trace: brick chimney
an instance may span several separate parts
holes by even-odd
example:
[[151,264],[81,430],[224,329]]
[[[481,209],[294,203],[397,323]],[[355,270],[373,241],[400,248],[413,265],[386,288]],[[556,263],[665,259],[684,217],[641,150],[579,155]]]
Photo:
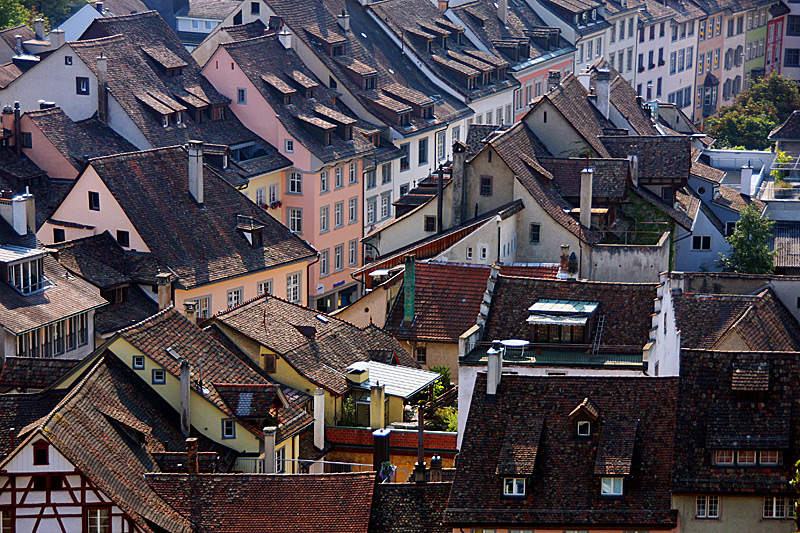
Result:
[[593,169],[586,167],[581,172],[580,206],[580,223],[587,228],[591,228],[592,189],[593,173]]
[[187,461],[187,474],[195,474],[199,473],[198,454],[198,439],[194,437],[186,439]]
[[181,428],[182,433],[187,437],[190,435],[191,423],[191,365],[185,359],[180,361],[180,406],[181,410],[180,414]]
[[22,55],[23,51],[22,46],[22,36],[20,35],[15,35],[15,51],[16,55]]
[[487,395],[494,396],[501,381],[502,371],[502,365],[501,344],[499,340],[494,340],[491,347],[487,353]]
[[415,316],[415,255],[411,254],[405,256],[404,287],[404,305],[403,326],[409,326],[413,323]]
[[20,103],[17,100],[14,104],[14,140],[16,153],[18,158],[20,158],[22,153],[22,144],[21,121],[20,119],[21,115]]
[[264,460],[265,462],[264,473],[269,474],[276,474],[276,437],[277,427],[263,427],[264,443]]
[[325,443],[325,398],[323,389],[317,387],[314,392],[313,415],[314,413],[314,444],[319,450],[324,449]]
[[558,279],[567,279],[568,275],[569,258],[570,252],[569,253],[570,245],[568,244],[562,244],[560,254],[560,263],[559,270],[557,276]]
[[380,429],[385,427],[385,415],[386,411],[385,396],[385,386],[379,383],[376,385],[371,387],[370,392],[370,427],[373,429]]
[[158,303],[159,311],[165,309],[170,306],[172,302],[171,289],[171,277],[172,279],[171,273],[161,272],[156,275],[158,292]]
[[97,57],[96,62],[98,73],[98,87],[97,91],[98,105],[98,120],[104,124],[108,124],[108,61],[106,57],[101,54],[101,56]]
[[204,186],[203,163],[203,142],[198,140],[191,140],[187,142],[188,162],[188,168],[189,190],[190,194],[197,204],[203,205],[204,201]]
[[560,83],[561,79],[561,75],[560,71],[554,70],[548,71],[547,84],[547,91],[549,92],[555,89]]
[[597,71],[595,83],[596,104],[598,109],[605,118],[608,119],[610,111],[610,71],[606,68],[602,68]]
[[197,324],[197,315],[198,305],[197,301],[186,301],[183,303],[184,309],[184,313],[187,319],[193,324]]

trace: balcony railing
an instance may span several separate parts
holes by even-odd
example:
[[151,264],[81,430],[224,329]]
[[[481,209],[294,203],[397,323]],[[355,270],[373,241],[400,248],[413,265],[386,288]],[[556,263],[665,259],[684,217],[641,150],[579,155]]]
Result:
[[[374,471],[373,465],[369,464],[352,463],[331,461],[319,461],[290,459],[276,461],[276,474],[283,474],[293,473],[302,474],[368,472]],[[234,470],[239,473],[258,474],[265,474],[265,458],[237,458]],[[405,482],[408,476],[408,472],[406,468],[397,467],[391,478],[390,482]]]
[[[557,343],[535,343],[523,348],[516,348],[506,347],[503,352],[503,364],[524,364],[566,366],[639,366],[644,364],[643,352],[642,347],[631,345],[602,345],[597,347],[587,344]],[[484,348],[489,349],[490,345],[486,344]]]

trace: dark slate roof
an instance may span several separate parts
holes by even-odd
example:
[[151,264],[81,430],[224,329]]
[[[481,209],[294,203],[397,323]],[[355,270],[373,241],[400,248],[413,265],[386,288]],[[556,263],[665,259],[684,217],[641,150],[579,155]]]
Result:
[[688,180],[692,166],[691,137],[682,135],[678,136],[667,136],[653,135],[651,136],[603,136],[601,140],[608,150],[611,157],[624,158],[631,154],[638,154],[639,174],[639,180],[657,179]]
[[95,316],[95,329],[98,334],[103,335],[112,333],[142,321],[158,312],[158,305],[152,298],[147,295],[141,286],[133,284],[124,289],[124,297],[123,301],[111,304],[99,309]]
[[716,183],[721,183],[726,174],[724,171],[717,169],[696,160],[692,160],[691,171],[690,170],[692,176],[700,178]]
[[[276,383],[256,372],[235,355],[226,349],[205,330],[201,330],[172,308],[168,308],[145,320],[120,332],[122,338],[155,361],[174,376],[180,377],[180,363],[167,352],[168,347],[192,365],[191,373],[193,389],[201,386],[207,390],[198,392],[219,409],[231,416],[239,416],[229,403],[232,397],[231,386],[268,386]],[[313,423],[313,417],[297,407],[292,405],[278,410],[279,427],[277,437],[280,442]],[[259,436],[262,428],[250,427]],[[202,372],[202,383],[199,379]]]
[[[312,247],[218,176],[207,164],[204,168],[204,206],[198,206],[188,192],[187,153],[182,147],[170,147],[94,159],[89,163],[97,172],[150,250],[153,257],[176,273],[182,285],[187,288],[259,271],[278,265],[312,257],[316,254]],[[239,215],[250,217],[263,225],[263,248],[254,247],[235,229]]]
[[[326,163],[372,152],[376,148],[361,132],[363,128],[354,128],[352,141],[347,140],[337,131],[333,133],[331,145],[327,146],[319,141],[319,137],[302,117],[309,117],[315,120],[321,120],[333,127],[337,125],[324,115],[331,114],[356,123],[357,117],[350,111],[336,102],[339,93],[327,88],[326,84],[316,79],[313,72],[308,69],[294,50],[286,50],[279,42],[275,34],[221,45],[241,69],[264,98],[275,111],[286,130],[322,161]],[[299,72],[319,85],[314,90],[314,99],[309,99],[295,89],[295,83],[291,76],[291,72]],[[284,105],[282,96],[265,78],[293,92],[290,105]],[[380,128],[373,125],[368,130],[374,131]]]
[[25,115],[39,128],[44,135],[78,172],[83,169],[89,158],[134,151],[136,147],[124,139],[110,128],[93,118],[74,123],[59,107],[29,112]]
[[602,338],[602,345],[642,347],[650,340],[651,317],[656,296],[656,284],[647,284],[554,280],[507,277],[501,274],[498,278],[484,330],[483,339],[531,339],[530,325],[526,321],[529,315],[528,308],[540,299],[545,299],[600,302],[598,314],[606,316]]
[[[593,169],[592,190],[592,197],[621,198],[625,194],[629,173],[629,163],[627,159],[590,159],[589,168]],[[538,162],[552,174],[554,183],[563,197],[580,198],[581,180],[581,171],[588,166],[585,158],[573,158],[567,159],[545,158],[539,157]]]
[[[677,524],[677,511],[672,510],[669,479],[672,469],[678,382],[677,378],[581,378],[530,376],[504,374],[495,398],[486,396],[486,373],[480,373],[477,378],[452,489],[445,515],[445,522],[455,528],[483,526],[559,529],[565,526],[588,529],[667,528]],[[505,440],[510,432],[532,441],[540,429],[542,434],[532,473],[528,479],[524,498],[503,498],[502,476],[496,473]],[[604,461],[607,453],[618,453],[630,458],[629,474],[619,470],[614,476],[624,476],[624,499],[601,498],[597,460]],[[601,412],[590,439],[576,439],[576,426],[569,413],[587,396]],[[612,431],[620,428],[621,436]]]
[[4,89],[6,87],[18,78],[23,74],[22,70],[16,65],[13,63],[8,63],[0,66],[0,89]]
[[731,333],[737,333],[751,350],[792,351],[800,351],[800,325],[769,287],[756,295],[718,295],[686,293],[677,293],[673,295],[676,325],[681,335],[681,344],[684,348],[713,349]]
[[22,42],[35,39],[35,33],[32,29],[25,25],[20,25],[0,30],[0,37],[12,51],[16,49],[16,35],[20,35],[22,38]]
[[[415,317],[410,327],[403,325],[405,287],[400,289],[386,323],[386,329],[397,338],[457,343],[459,336],[476,323],[490,271],[488,265],[478,265],[439,263],[417,263],[415,267]],[[457,285],[451,282],[458,279]]]
[[754,204],[758,208],[759,212],[763,212],[766,206],[766,203],[757,198],[746,195],[732,188],[722,185],[715,186],[715,194],[712,203],[738,212],[748,205]]
[[603,58],[599,58],[590,68],[590,90],[594,92],[596,85],[596,79],[599,69],[604,68],[610,70],[610,102],[639,135],[657,135],[658,131],[654,127],[649,111],[644,110],[637,100],[637,94],[634,88]]
[[46,173],[26,157],[19,158],[13,148],[5,147],[0,148],[0,179],[4,180],[3,188],[16,189],[21,188],[16,185],[32,180],[45,177]]
[[[103,0],[103,10],[104,14],[113,15],[127,15],[147,11],[148,7],[140,0]],[[90,2],[96,10],[97,2]]]
[[675,192],[675,208],[686,215],[690,219],[694,221],[702,204],[701,198],[689,187],[685,186]]
[[771,240],[771,248],[777,252],[773,261],[774,266],[783,268],[792,267],[800,267],[800,223],[796,222],[777,221],[773,227],[773,234]]
[[[482,149],[485,144],[498,135],[510,128],[502,126],[483,124],[473,124],[468,125],[465,141],[468,156],[474,155]],[[539,142],[540,149],[547,153],[547,149]]]
[[[795,381],[799,370],[797,352],[735,352],[688,350],[684,348],[681,353],[679,397],[675,438],[675,465],[672,475],[672,491],[680,493],[756,494],[778,494],[789,496],[793,493],[788,481],[793,478],[793,462],[800,452],[794,421],[800,416],[800,399]],[[743,449],[776,450],[784,452],[783,464],[774,467],[744,468],[717,468],[712,463],[714,449],[739,450]],[[768,373],[768,390],[743,391],[736,374],[742,371]]]
[[188,0],[180,10],[175,13],[175,17],[184,17],[219,20],[223,20],[238,7],[243,4],[238,0]]
[[376,484],[374,488],[369,533],[452,533],[452,528],[443,525],[443,516],[452,484],[451,482],[428,483],[421,485],[410,483],[398,483]]
[[0,369],[0,390],[15,389],[26,391],[30,389],[34,390],[47,388],[72,369],[80,361],[52,358],[41,358],[19,357],[9,355],[5,359],[5,364]]
[[5,282],[0,282],[0,325],[16,335],[26,332],[65,318],[103,306],[107,303],[89,283],[75,276],[70,275],[56,260],[49,256],[44,256],[45,275],[53,284],[45,290],[28,295],[22,294]]
[[223,31],[228,34],[233,41],[237,41],[255,38],[264,35],[266,27],[260,19],[256,19],[255,21],[246,24],[227,26],[222,27],[219,31]]
[[785,121],[770,132],[768,139],[772,141],[779,140],[795,140],[800,139],[800,110],[794,110]]
[[23,394],[0,394],[0,427],[4,430],[0,431],[0,463],[8,456],[20,442],[19,436],[23,429],[43,418],[64,398],[64,392],[49,392],[47,393]]
[[389,334],[374,326],[359,328],[338,318],[287,301],[271,295],[264,295],[219,313],[210,320],[232,329],[274,351],[302,376],[324,388],[339,394],[348,389],[344,374],[344,369],[355,362],[374,360],[380,362],[418,368],[414,358]]
[[149,474],[145,476],[147,488],[157,493],[198,530],[207,533],[252,533],[268,531],[272,533],[367,533],[370,519],[370,510],[375,488],[374,473],[345,473],[336,474],[274,475],[224,474]]
[[[170,103],[167,108],[185,108],[186,101],[201,102],[207,105],[226,105],[231,101],[218,92],[200,73],[200,68],[172,30],[155,10],[132,15],[96,18],[83,35],[83,41],[69,43],[74,51],[97,76],[96,58],[102,53],[108,60],[108,84],[113,97],[130,117],[148,141],[155,147],[172,146],[196,139],[210,143],[232,145],[249,142],[267,143],[245,128],[231,111],[226,110],[224,119],[216,121],[207,119],[198,124],[188,113],[184,111],[184,125],[163,128],[161,117],[143,102],[154,100]],[[167,77],[154,58],[186,64],[182,75]]]

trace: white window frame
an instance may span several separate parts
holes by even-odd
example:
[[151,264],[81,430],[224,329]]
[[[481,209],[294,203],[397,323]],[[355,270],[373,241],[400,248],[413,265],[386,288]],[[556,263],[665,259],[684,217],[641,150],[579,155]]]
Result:
[[715,452],[714,463],[717,465],[734,465],[734,454],[733,450],[716,450]]
[[603,477],[601,480],[601,496],[622,496],[624,491],[624,479],[621,477]]
[[302,278],[300,272],[287,274],[286,283],[286,291],[287,295],[286,299],[291,302],[302,302]]
[[348,258],[349,266],[354,267],[352,266],[357,266],[358,262],[358,240],[354,239],[349,241],[348,246]]
[[390,217],[391,211],[391,198],[390,193],[385,193],[381,195],[380,212],[380,219],[384,220]]
[[257,287],[257,294],[260,295],[268,294],[271,295],[273,294],[273,279],[269,279],[262,281],[258,282]]
[[526,496],[526,478],[515,478],[509,477],[503,479],[503,492],[504,496]]
[[255,203],[260,206],[266,205],[267,187],[260,187],[255,190]]
[[356,169],[356,163],[354,162],[350,162],[348,166],[349,178],[349,185],[352,185],[358,183]]
[[719,496],[715,495],[698,495],[696,499],[696,511],[695,518],[702,519],[715,519],[719,518],[719,502],[720,504]]
[[445,159],[446,151],[446,129],[436,133],[437,153],[437,160],[441,161]]
[[358,197],[352,197],[348,199],[348,223],[350,224],[358,222]]
[[247,105],[247,88],[245,88],[237,87],[237,104],[240,105]]
[[231,289],[226,292],[227,308],[229,309],[236,306],[242,303],[244,291],[243,287]]
[[287,208],[287,225],[292,232],[299,234],[303,234],[302,208]]
[[275,451],[275,474],[282,474],[286,473],[286,447],[282,447]]
[[222,439],[236,439],[236,425],[235,420],[231,418],[221,419],[221,429]]
[[161,368],[157,368],[152,370],[151,375],[151,380],[152,384],[157,385],[166,383],[166,373],[165,369]]
[[334,272],[338,272],[344,269],[344,244],[339,244],[334,247]]
[[145,363],[144,356],[142,355],[134,355],[132,358],[132,368],[136,370],[141,370],[145,368]]
[[[778,451],[765,450],[759,452],[759,463],[762,465],[778,465],[780,460],[780,455]],[[765,454],[770,454],[770,455],[774,454],[774,460],[770,459],[764,459]]]
[[[740,450],[736,452],[737,465],[753,466],[757,464],[757,452],[753,450]],[[752,461],[745,460],[741,459],[743,454],[752,454]]]
[[325,249],[320,251],[320,259],[319,263],[320,267],[320,277],[324,277],[330,274],[329,269],[330,263],[329,261],[330,253],[329,249]]
[[[778,519],[791,518],[792,514],[790,510],[791,506],[791,501],[783,497],[772,497],[768,496],[764,498],[764,503],[762,517],[766,519]],[[779,507],[782,507],[782,511],[779,511]]]
[[320,173],[320,193],[326,193],[330,191],[329,180],[329,174],[327,170],[322,170]]
[[473,248],[472,246],[468,246],[466,247],[465,256],[467,260],[472,260],[473,258]]
[[[701,251],[706,252],[711,250],[711,235],[692,235],[692,251]],[[695,241],[698,237],[700,240],[700,247],[696,247]],[[704,246],[707,241],[708,247]]]
[[268,200],[270,204],[279,200],[279,184],[275,183],[270,185],[269,186]]
[[591,430],[591,421],[578,421],[576,427],[576,434],[581,437],[586,437],[591,436],[592,431]]
[[334,188],[337,189],[344,187],[342,166],[336,166],[334,172],[335,179],[334,184]]
[[345,202],[341,201],[334,204],[334,227],[339,228],[344,226],[344,203]]
[[330,210],[329,205],[325,205],[320,207],[320,216],[319,220],[320,220],[319,232],[322,233],[328,232],[330,229],[329,220],[330,216]]
[[298,172],[290,172],[288,178],[289,185],[287,193],[292,194],[303,195],[303,178],[302,173]]

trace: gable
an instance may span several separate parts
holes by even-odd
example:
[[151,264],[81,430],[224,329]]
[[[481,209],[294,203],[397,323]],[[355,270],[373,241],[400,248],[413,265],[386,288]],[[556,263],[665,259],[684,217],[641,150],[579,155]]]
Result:
[[577,157],[584,156],[587,150],[591,150],[591,144],[585,139],[580,134],[563,115],[548,99],[542,97],[521,120],[528,126],[545,145],[552,154],[557,157]]
[[[25,440],[25,444],[18,448],[15,453],[9,455],[2,464],[2,470],[10,474],[20,473],[55,472],[67,472],[76,470],[76,466],[69,461],[64,455],[54,447],[39,429]],[[43,442],[47,443],[48,455],[48,464],[42,465],[34,465],[34,445]]]

